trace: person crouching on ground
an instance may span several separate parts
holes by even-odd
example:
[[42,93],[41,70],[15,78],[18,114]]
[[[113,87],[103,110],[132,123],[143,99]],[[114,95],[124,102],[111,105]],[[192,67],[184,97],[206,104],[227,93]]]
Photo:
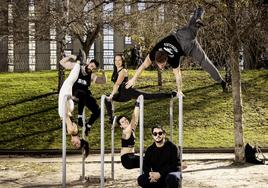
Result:
[[154,142],[151,146],[148,147],[145,153],[143,167],[143,174],[138,177],[137,182],[138,180],[138,185],[144,188],[161,188],[165,187],[172,188],[178,188],[181,182],[180,164],[180,160],[177,147],[171,142],[166,139],[166,133],[164,129],[160,126],[154,126],[152,129],[152,135]]

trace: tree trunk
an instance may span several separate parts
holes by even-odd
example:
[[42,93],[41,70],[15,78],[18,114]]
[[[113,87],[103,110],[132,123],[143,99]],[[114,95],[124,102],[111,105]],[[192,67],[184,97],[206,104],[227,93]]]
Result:
[[64,57],[64,51],[66,47],[66,44],[65,37],[67,33],[67,26],[69,14],[69,3],[66,2],[66,5],[64,0],[59,3],[59,9],[63,11],[62,12],[63,16],[65,16],[65,26],[63,26],[59,29],[62,31],[65,31],[60,34],[57,35],[60,47],[59,49],[60,53],[58,56],[58,91],[59,93],[61,86],[62,86],[65,79],[65,73],[64,68],[60,65],[59,61]]
[[226,2],[228,9],[228,14],[227,18],[229,33],[229,38],[231,46],[230,49],[230,61],[232,76],[232,94],[233,100],[234,122],[234,129],[235,151],[235,162],[242,163],[246,162],[245,161],[244,145],[243,122],[243,115],[242,100],[241,81],[239,65],[239,40],[237,32],[237,24],[235,18],[236,18],[235,7],[235,1],[233,0],[226,0]]
[[59,62],[61,58],[62,59],[63,58],[64,50],[65,49],[64,44],[63,42],[66,42],[64,41],[63,40],[60,44],[60,54],[58,56],[58,65],[59,63],[58,68],[58,92],[59,92],[62,85],[65,79],[65,72],[63,66],[61,66]]
[[232,93],[233,101],[234,121],[234,130],[235,150],[235,162],[237,162],[241,163],[245,162],[244,151],[244,147],[243,120],[243,110],[242,101],[241,82],[240,71],[239,67],[238,58],[238,51],[234,51],[231,53],[231,57],[230,61],[232,69]]

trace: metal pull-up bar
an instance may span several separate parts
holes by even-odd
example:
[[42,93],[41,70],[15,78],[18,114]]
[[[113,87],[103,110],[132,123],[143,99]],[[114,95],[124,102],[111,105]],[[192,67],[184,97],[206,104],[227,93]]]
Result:
[[[67,99],[72,97],[70,96],[72,95],[65,95],[63,100],[66,102],[64,102],[63,111],[65,112],[63,116],[62,123],[62,186],[65,188],[66,186],[66,119],[67,109],[66,107]],[[80,179],[83,180],[85,180],[85,156],[83,155],[84,151],[84,149],[82,149],[82,174]],[[85,111],[83,111],[83,123],[82,134],[82,138],[85,139]]]
[[62,186],[65,188],[66,186],[66,119],[67,107],[66,109],[67,98],[71,96],[67,95],[65,95],[63,101],[64,101],[64,105],[63,109],[64,113],[62,121]]
[[143,172],[142,168],[143,166],[143,157],[144,141],[144,96],[142,95],[139,96],[140,100],[140,107],[139,124],[139,129],[140,145],[140,155],[139,153],[140,157],[140,176]]
[[[180,171],[182,177],[182,163],[183,145],[183,95],[179,95],[178,100],[178,146],[179,150],[180,164],[181,166]],[[173,136],[173,108],[174,98],[171,98],[170,103],[170,139],[172,142]],[[179,184],[182,186],[182,183]],[[182,181],[182,179],[179,180]]]
[[[182,95],[178,95],[180,96],[175,98],[178,98],[178,130],[178,144],[180,148],[181,151],[180,152],[181,154],[180,155],[182,155],[183,136],[183,97]],[[173,113],[174,109],[173,108],[174,98],[171,98],[170,103],[170,141],[173,141]],[[179,156],[181,157],[183,156]]]
[[179,111],[178,122],[179,136],[178,140],[180,149],[180,161],[182,166],[182,161],[183,145],[183,95],[179,95],[178,100],[178,105]]
[[[101,147],[101,168],[100,183],[100,187],[103,188],[104,186],[104,162],[105,142],[105,137],[104,133],[105,133],[104,129],[105,111],[105,100],[107,96],[103,95],[102,94],[101,101],[101,112],[100,121],[101,127],[100,125],[101,139],[101,143],[100,141]],[[139,119],[140,125],[140,173],[142,174],[143,157],[144,137],[144,99],[143,95],[140,95],[140,115]],[[111,167],[112,179],[114,179],[114,135],[114,129],[116,120],[116,116],[113,121],[112,130],[112,144],[111,157],[112,155],[111,162],[112,166]]]

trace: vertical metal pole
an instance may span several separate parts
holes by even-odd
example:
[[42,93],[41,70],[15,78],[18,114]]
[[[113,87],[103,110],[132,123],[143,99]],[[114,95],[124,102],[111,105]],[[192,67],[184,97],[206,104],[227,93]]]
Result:
[[66,186],[66,107],[67,95],[65,95],[63,101],[64,99],[64,105],[63,109],[64,113],[62,123],[62,186],[65,188]]
[[139,127],[140,131],[139,136],[140,134],[140,176],[143,172],[143,154],[144,142],[143,144],[144,138],[144,99],[143,95],[138,96],[140,97],[140,125]]
[[116,117],[117,119],[116,115],[113,120],[112,128],[111,133],[111,172],[112,180],[114,180],[114,132],[116,121]]
[[180,160],[180,174],[181,172],[180,177],[181,175],[180,182],[180,188],[182,187],[182,165],[183,167],[182,161],[183,161],[182,157],[183,151],[183,96],[181,95],[180,94],[178,100],[179,110],[179,115],[178,119],[179,123],[179,148],[180,152],[179,150]]
[[179,125],[179,138],[180,154],[180,160],[182,161],[183,145],[183,97],[181,94],[179,97],[179,119],[178,117]]
[[173,142],[173,96],[170,100],[170,141]]
[[[83,155],[84,151],[84,147],[82,150],[82,175],[81,180],[85,180],[85,156]],[[83,110],[83,114],[82,118],[83,122],[82,133],[82,137],[85,141],[85,128],[86,130],[85,125],[85,120],[86,122],[85,117],[85,107]]]
[[100,129],[101,133],[101,144],[100,142],[101,146],[101,175],[100,179],[101,177],[100,183],[101,183],[100,187],[103,188],[104,188],[104,153],[105,145],[104,147],[105,142],[104,133],[104,119],[105,107],[104,103],[106,96],[104,95],[102,95],[101,100],[101,131]]

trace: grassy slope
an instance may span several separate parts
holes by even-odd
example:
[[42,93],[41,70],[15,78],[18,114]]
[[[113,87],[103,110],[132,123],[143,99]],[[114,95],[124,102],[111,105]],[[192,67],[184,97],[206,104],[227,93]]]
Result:
[[[0,149],[57,149],[61,147],[61,124],[57,112],[57,94],[55,94],[57,86],[57,72],[49,72],[19,73],[0,74],[0,87],[2,88],[0,92],[0,124],[2,129],[0,135]],[[234,144],[233,131],[232,102],[231,93],[222,93],[220,86],[215,84],[204,71],[183,71],[183,90],[185,95],[184,102],[184,147],[233,147]],[[263,146],[268,146],[268,70],[262,71],[247,71],[242,74],[244,114],[245,142],[257,142]],[[145,101],[145,146],[151,143],[150,127],[157,123],[165,126],[169,133],[169,100],[153,101]],[[139,84],[135,86],[147,91],[157,92],[156,71],[145,71],[139,80]],[[92,148],[99,148],[100,138],[99,119],[95,124],[88,138]],[[99,104],[101,94],[110,92],[112,87],[111,81],[104,85],[96,85],[92,86],[93,95],[97,98]],[[124,114],[131,115],[134,103],[134,100],[126,103],[115,103],[116,107],[116,115]],[[173,76],[170,70],[163,74],[164,82],[163,90],[171,91],[176,89]],[[120,148],[120,130],[118,127],[115,134],[116,138],[116,147]],[[106,139],[106,147],[110,146],[110,138],[109,127],[107,124]],[[177,129],[174,129],[174,140],[177,140]],[[174,117],[174,125],[178,125],[176,114]],[[176,100],[174,114],[178,113]],[[129,74],[130,78],[134,72],[130,70]],[[107,73],[109,80],[112,72]],[[91,114],[87,110],[87,115]]]

